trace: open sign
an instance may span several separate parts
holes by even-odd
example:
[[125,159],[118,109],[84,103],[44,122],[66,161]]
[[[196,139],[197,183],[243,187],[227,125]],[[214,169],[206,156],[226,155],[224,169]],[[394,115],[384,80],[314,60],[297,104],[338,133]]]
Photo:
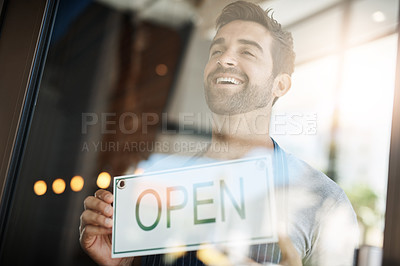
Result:
[[258,157],[208,164],[165,171],[118,177],[114,177],[114,219],[112,249],[112,257],[120,257],[156,254],[183,251],[195,250],[206,245],[248,245],[276,241],[275,218],[275,208],[273,184],[272,166],[271,157]]

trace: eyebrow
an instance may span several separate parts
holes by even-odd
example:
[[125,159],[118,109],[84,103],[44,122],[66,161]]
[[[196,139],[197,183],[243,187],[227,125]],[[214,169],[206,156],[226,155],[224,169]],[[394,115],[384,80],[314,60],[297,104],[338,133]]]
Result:
[[[245,39],[239,39],[238,42],[242,44],[249,45],[253,46],[262,52],[263,52],[263,50],[262,48],[257,42]],[[210,50],[215,45],[219,44],[223,44],[225,41],[225,39],[223,38],[220,38],[213,40],[210,46]]]
[[262,48],[257,42],[249,40],[244,39],[240,39],[238,42],[242,44],[250,45],[253,46],[262,52],[263,52],[263,49]]
[[211,50],[211,49],[214,45],[221,44],[225,42],[225,39],[223,38],[219,38],[214,40],[213,40],[210,46],[209,50]]

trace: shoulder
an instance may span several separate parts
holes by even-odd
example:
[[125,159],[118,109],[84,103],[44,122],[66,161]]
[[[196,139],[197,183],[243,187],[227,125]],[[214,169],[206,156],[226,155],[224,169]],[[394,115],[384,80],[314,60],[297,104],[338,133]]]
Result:
[[286,153],[287,161],[287,167],[289,187],[290,192],[298,198],[304,198],[306,203],[303,203],[307,208],[310,211],[315,215],[314,219],[318,222],[334,210],[339,208],[342,209],[347,209],[350,214],[355,217],[355,213],[349,200],[342,188],[330,178],[320,171],[315,169],[301,159],[299,159],[293,155]]
[[294,187],[301,188],[310,193],[314,193],[324,198],[332,198],[338,201],[343,202],[341,201],[347,202],[348,201],[347,197],[341,187],[326,175],[320,171],[314,168],[302,160],[291,154],[285,152],[287,161],[287,169],[290,187]]
[[[351,204],[343,190],[338,185],[322,172],[317,170],[302,160],[290,154],[285,152],[287,173],[288,173],[288,192],[289,227],[293,230],[291,236],[295,244],[299,245],[299,250],[302,254],[305,261],[309,260],[317,255],[321,260],[320,255],[326,256],[337,255],[337,253],[331,252],[327,252],[325,248],[330,243],[332,246],[336,242],[338,246],[347,246],[350,250],[354,249],[354,244],[358,235],[357,223],[356,216]],[[347,242],[350,245],[343,245]],[[347,260],[352,256],[348,255]]]

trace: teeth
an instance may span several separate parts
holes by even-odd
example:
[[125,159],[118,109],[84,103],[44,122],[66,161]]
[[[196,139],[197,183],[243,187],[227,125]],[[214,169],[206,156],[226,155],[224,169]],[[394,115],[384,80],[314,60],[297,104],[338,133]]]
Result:
[[239,85],[240,83],[239,81],[233,78],[219,77],[221,78],[217,78],[216,83],[219,84],[228,82],[236,85]]

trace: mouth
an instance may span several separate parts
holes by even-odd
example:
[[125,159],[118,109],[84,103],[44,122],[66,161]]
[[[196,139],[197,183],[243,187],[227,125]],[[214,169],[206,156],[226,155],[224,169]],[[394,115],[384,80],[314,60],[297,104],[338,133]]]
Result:
[[215,83],[217,84],[221,84],[236,85],[240,85],[244,82],[236,78],[232,77],[218,77],[217,79],[216,77]]

